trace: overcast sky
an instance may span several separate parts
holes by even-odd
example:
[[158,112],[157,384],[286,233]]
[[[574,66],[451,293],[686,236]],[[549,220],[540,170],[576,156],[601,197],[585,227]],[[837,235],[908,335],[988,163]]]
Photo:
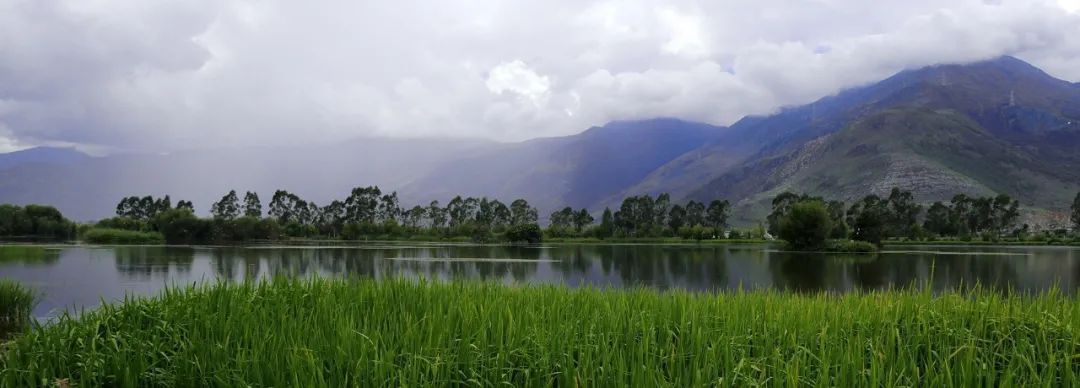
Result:
[[772,0],[660,1],[508,0],[430,1],[285,0],[0,0],[0,152],[42,144],[73,144],[98,153],[134,150],[156,152],[212,146],[291,144],[334,141],[365,136],[457,136],[512,140],[576,133],[611,120],[667,116],[725,125],[745,115],[769,113],[785,105],[802,104],[845,88],[879,80],[899,70],[938,63],[967,62],[1007,54],[1016,55],[1063,79],[1080,82],[1080,0],[961,1]]

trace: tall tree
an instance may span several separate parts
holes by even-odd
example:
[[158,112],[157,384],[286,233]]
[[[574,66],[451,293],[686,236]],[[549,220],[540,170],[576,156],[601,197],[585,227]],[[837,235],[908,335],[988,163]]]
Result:
[[1019,217],[1019,202],[1006,194],[1000,194],[994,198],[992,206],[992,223],[996,233],[1000,234],[1005,233],[1015,227],[1016,222]]
[[680,205],[673,205],[669,212],[668,222],[666,226],[674,233],[678,233],[679,229],[686,225],[686,212],[684,207]]
[[705,208],[704,204],[690,200],[685,207],[686,213],[686,221],[687,225],[692,227],[695,226],[704,225],[705,221]]
[[827,209],[830,215],[830,219],[832,227],[830,237],[834,239],[848,239],[848,226],[845,219],[846,217],[846,208],[844,202],[836,200],[826,202]]
[[215,219],[224,220],[232,220],[238,217],[241,212],[239,199],[235,190],[230,190],[230,192],[224,196],[217,202],[213,203],[210,211]]
[[953,196],[950,202],[950,219],[951,229],[954,234],[965,236],[970,234],[975,231],[972,220],[971,214],[973,214],[971,209],[973,200],[964,194],[958,194]]
[[439,202],[436,200],[432,200],[429,205],[426,212],[430,223],[430,227],[437,229],[442,228],[447,224],[447,215],[445,209],[441,207]]
[[507,206],[500,201],[496,200],[492,200],[490,203],[492,217],[491,222],[491,226],[501,228],[510,225],[511,219],[511,211]]
[[852,239],[870,242],[880,246],[886,235],[885,229],[889,211],[888,206],[888,202],[875,195],[868,195],[861,200],[854,203],[849,209],[847,213],[847,222],[852,228]]
[[420,227],[426,213],[426,209],[423,206],[417,205],[405,212],[403,219],[405,226],[415,228]]
[[468,212],[465,206],[464,199],[460,196],[456,196],[447,204],[446,210],[449,220],[449,226],[454,227],[464,224],[466,221]]
[[319,215],[317,223],[320,224],[320,228],[324,229],[330,234],[335,236],[340,234],[343,228],[346,217],[345,203],[339,200],[334,200],[329,204],[319,209]]
[[886,221],[888,225],[888,233],[893,236],[911,236],[922,209],[921,205],[915,202],[912,192],[893,187],[887,200],[888,204],[888,217]]
[[525,199],[516,199],[510,204],[511,224],[512,225],[536,224],[538,217],[537,209],[531,207]]
[[654,222],[655,225],[665,225],[669,210],[670,204],[670,195],[667,193],[660,193],[654,202],[653,211],[655,219]]
[[244,216],[247,217],[262,218],[262,205],[257,193],[250,191],[246,191],[244,198]]
[[602,214],[601,222],[599,227],[597,231],[597,237],[602,239],[612,237],[614,234],[615,226],[613,214],[610,208],[606,208]]
[[1072,204],[1071,209],[1070,219],[1072,222],[1074,230],[1080,231],[1080,192],[1078,192]]
[[349,222],[366,223],[375,223],[382,194],[381,190],[376,186],[353,188],[349,196],[345,199],[346,217]]
[[569,228],[574,220],[575,213],[573,209],[569,207],[566,207],[558,211],[552,213],[549,218],[550,223],[551,227],[560,228]]
[[950,216],[950,209],[940,201],[936,201],[928,209],[924,223],[924,229],[932,233],[942,236],[954,235],[956,232]]
[[574,214],[574,224],[575,228],[579,233],[583,230],[585,226],[591,225],[594,221],[594,217],[590,214],[588,210],[583,208]]
[[382,196],[381,195],[377,209],[377,219],[382,222],[397,221],[401,212],[397,193],[396,191]]
[[774,235],[778,235],[779,229],[780,221],[785,218],[792,205],[800,200],[800,196],[794,193],[785,191],[772,199],[772,210],[767,217],[768,227],[768,233]]
[[727,220],[729,216],[730,208],[730,203],[726,200],[712,200],[707,209],[705,219],[707,225],[712,228],[718,233],[727,227]]

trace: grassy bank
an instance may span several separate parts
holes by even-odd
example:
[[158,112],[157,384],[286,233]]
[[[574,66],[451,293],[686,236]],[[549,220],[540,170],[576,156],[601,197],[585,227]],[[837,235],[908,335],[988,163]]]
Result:
[[0,344],[13,334],[25,330],[31,322],[31,315],[33,307],[36,305],[37,297],[32,290],[12,281],[0,279]]
[[395,386],[454,385],[573,386],[721,386],[746,384],[845,386],[901,385],[918,386],[993,385],[1075,386],[1080,383],[1080,298],[1056,295],[1024,296],[984,293],[933,295],[927,292],[907,291],[844,295],[798,295],[767,292],[723,294],[694,294],[683,292],[574,290],[552,286],[507,287],[488,283],[448,283],[278,280],[272,283],[225,285],[171,290],[157,298],[105,306],[76,318],[67,317],[19,338],[0,355],[0,386],[33,386],[63,378],[78,386]]
[[91,228],[83,233],[81,238],[85,242],[95,244],[165,244],[165,239],[161,234],[156,232],[145,232],[119,229],[105,228]]

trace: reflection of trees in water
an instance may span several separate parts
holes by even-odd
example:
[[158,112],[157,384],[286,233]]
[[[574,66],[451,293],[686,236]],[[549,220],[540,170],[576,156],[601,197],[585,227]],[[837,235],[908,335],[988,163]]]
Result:
[[217,278],[221,279],[238,281],[245,280],[253,280],[258,279],[262,268],[262,255],[260,250],[247,249],[239,247],[232,247],[228,248],[218,248],[214,249],[211,258],[211,265]]
[[1017,284],[1018,276],[1015,265],[1019,257],[1001,256],[955,255],[940,255],[933,261],[933,268],[934,288],[939,290],[946,289],[954,289],[959,287],[970,288],[977,285],[984,288],[1003,290],[1011,288]]
[[909,287],[920,287],[925,281],[924,276],[926,272],[920,269],[926,268],[926,258],[921,256],[916,257],[891,255],[876,255],[872,256],[862,255],[861,259],[857,257],[852,263],[850,270],[852,281],[856,287],[866,290],[874,290]]
[[386,257],[386,251],[374,249],[276,249],[268,251],[266,258],[268,276],[309,276],[314,274],[329,275],[342,275],[350,277],[371,277],[377,272],[376,263]]
[[779,289],[800,292],[814,292],[826,290],[836,286],[827,284],[826,277],[828,261],[823,254],[807,253],[779,252],[770,257],[769,264],[769,270],[773,277],[773,285]]
[[102,252],[110,252],[114,258],[116,268],[119,274],[132,279],[147,280],[165,279],[173,269],[180,274],[190,273],[195,251],[190,247],[152,247],[135,246],[131,247],[117,247]]
[[582,251],[562,257],[570,257],[572,262],[563,264],[558,268],[565,272],[573,270],[583,272],[592,267],[592,263],[598,261],[604,274],[617,273],[624,285],[644,285],[662,288],[675,287],[691,289],[709,289],[725,287],[727,283],[726,248],[717,247],[647,245],[602,245],[600,246],[576,247]]
[[[537,271],[537,262],[514,262],[482,261],[486,259],[503,259],[536,260],[540,258],[540,249],[524,247],[490,246],[466,246],[464,247],[431,247],[413,248],[399,253],[403,254],[397,257],[419,260],[381,260],[387,267],[386,273],[392,275],[417,275],[429,278],[443,278],[447,279],[462,278],[496,279],[508,276],[517,281],[524,281]],[[437,259],[455,259],[441,261]],[[478,261],[468,261],[473,258]]]
[[61,249],[47,249],[41,246],[32,246],[11,245],[7,246],[0,246],[0,265],[8,263],[15,263],[23,265],[47,265],[52,264],[58,261],[61,253]]

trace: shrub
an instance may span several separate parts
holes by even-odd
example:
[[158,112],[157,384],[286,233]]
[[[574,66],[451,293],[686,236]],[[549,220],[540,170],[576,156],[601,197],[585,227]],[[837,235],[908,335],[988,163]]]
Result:
[[852,253],[871,253],[876,252],[879,250],[877,246],[869,242],[864,241],[844,240],[830,240],[827,245],[825,250],[829,252]]
[[212,230],[212,221],[201,219],[195,216],[190,209],[182,208],[178,208],[162,212],[155,216],[153,223],[156,229],[163,235],[166,242],[170,244],[203,244],[207,243],[211,240]]
[[161,233],[153,232],[144,232],[120,229],[102,228],[91,228],[83,233],[82,240],[89,243],[98,244],[161,244],[165,242],[165,239]]
[[103,219],[97,222],[96,226],[101,228],[116,229],[139,231],[148,229],[147,223],[130,217],[126,217],[118,216],[119,217],[114,217]]
[[820,250],[825,248],[826,242],[832,228],[830,215],[824,203],[816,200],[806,200],[792,205],[790,212],[780,221],[779,230],[779,237],[787,242],[789,248],[799,250]]
[[510,227],[504,235],[507,241],[514,243],[524,243],[535,244],[542,241],[542,233],[538,224],[524,224]]

